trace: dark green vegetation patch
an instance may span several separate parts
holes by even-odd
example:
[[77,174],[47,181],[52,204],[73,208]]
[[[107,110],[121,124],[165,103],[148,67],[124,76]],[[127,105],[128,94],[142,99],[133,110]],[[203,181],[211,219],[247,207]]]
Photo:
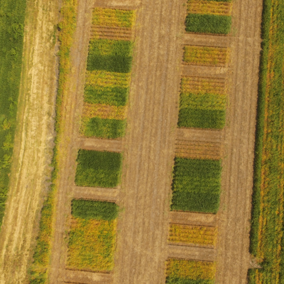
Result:
[[102,220],[106,220],[110,221],[115,219],[117,217],[118,213],[118,206],[114,203],[97,201],[85,200],[78,199],[78,200],[74,199],[73,201],[72,199],[72,215],[76,218],[80,218],[88,220],[91,219]]
[[15,1],[7,0],[1,0],[0,11],[0,66],[0,135],[0,227],[2,224],[2,219],[4,215],[5,206],[9,184],[9,175],[13,150],[14,135],[16,126],[17,105],[20,85],[22,60],[24,27],[26,4],[26,0],[19,0]]
[[121,153],[108,152],[104,152],[84,150],[80,149],[78,155],[77,160],[78,164],[76,172],[76,176],[75,181],[78,186],[103,187],[113,187],[117,186],[120,180],[120,176],[122,157]]
[[103,70],[111,72],[125,73],[129,73],[131,69],[132,59],[132,53],[133,43],[129,41],[114,40],[98,39],[90,41],[90,45],[88,58],[87,63],[87,71],[99,70]]
[[88,103],[99,104],[105,104],[119,106],[125,106],[127,102],[128,94],[129,90],[128,88],[114,87],[99,87],[91,85],[86,85],[85,89],[84,100],[84,101]]
[[178,158],[177,158],[175,160],[173,187],[173,196],[171,210],[177,210],[198,212],[211,213],[217,213],[219,206],[221,180],[221,161]]
[[230,32],[231,26],[231,16],[216,15],[204,14],[188,14],[186,18],[186,32],[204,33],[223,34],[227,34]]
[[215,283],[214,280],[205,280],[199,279],[195,280],[191,279],[181,278],[167,277],[166,282],[166,284],[213,284]]
[[123,137],[125,132],[126,121],[124,120],[107,119],[103,119],[96,117],[92,118],[87,121],[84,127],[84,136],[89,137],[93,137],[109,139],[115,139],[121,137]]

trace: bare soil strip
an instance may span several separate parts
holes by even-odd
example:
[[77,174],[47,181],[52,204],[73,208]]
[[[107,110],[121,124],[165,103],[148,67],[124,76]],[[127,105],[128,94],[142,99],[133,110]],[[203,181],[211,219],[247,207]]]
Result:
[[178,129],[177,130],[177,140],[199,141],[208,142],[220,143],[223,140],[224,132],[220,130],[211,130],[188,128],[189,129],[184,128],[180,128]]
[[132,10],[137,9],[141,2],[141,0],[95,0],[94,3],[94,7],[114,8],[119,8]]
[[64,282],[71,283],[78,283],[91,284],[95,283],[104,284],[108,284],[113,283],[112,274],[95,273],[83,271],[81,271],[65,270],[65,275]]
[[136,26],[136,46],[132,81],[131,88],[128,131],[124,143],[124,174],[122,178],[122,187],[119,199],[119,205],[124,209],[118,224],[118,243],[114,274],[114,283],[120,284],[125,283],[132,284],[165,283],[165,262],[168,256],[168,249],[167,242],[169,226],[169,213],[171,186],[171,175],[174,158],[175,135],[178,115],[178,101],[181,71],[180,66],[182,58],[182,42],[179,36],[184,29],[184,23],[186,8],[182,4],[187,1],[175,0],[144,0],[138,12],[138,18]]
[[90,199],[95,200],[110,201],[114,202],[116,201],[118,197],[119,189],[105,188],[101,188],[83,187],[79,187],[75,186],[73,190],[73,198],[82,199]]
[[5,215],[0,237],[0,283],[25,283],[27,276],[27,270],[33,249],[39,218],[39,212],[43,202],[43,198],[48,190],[51,173],[50,166],[52,155],[54,132],[54,120],[56,89],[56,70],[57,66],[53,36],[54,26],[57,22],[57,1],[37,0],[39,1],[29,0],[27,4],[26,23],[25,27],[22,74],[22,80],[18,104],[18,114],[17,118],[18,124],[15,139],[12,169],[10,177],[10,186]]
[[200,66],[196,66],[187,64],[183,64],[182,67],[182,75],[185,76],[205,76],[217,78],[223,78],[225,77],[228,70],[228,68],[226,67],[216,67]]
[[219,231],[216,282],[221,284],[243,284],[247,283],[247,271],[250,265],[249,246],[249,238],[251,206],[251,198],[253,182],[253,170],[255,125],[258,83],[259,53],[260,55],[260,30],[262,6],[262,0],[240,0],[234,2],[233,15],[233,30],[236,36],[232,38],[232,70],[230,74],[230,80],[233,86],[229,98],[230,106],[228,111],[227,126],[225,129],[225,141],[226,157],[223,162],[223,172],[222,185],[223,193],[221,201],[221,207],[218,214],[218,225]]
[[88,51],[88,46],[90,35],[90,29],[92,22],[92,14],[93,0],[88,0],[84,1],[78,1],[77,15],[77,27],[75,33],[75,38],[71,52],[71,60],[72,70],[70,77],[67,95],[63,98],[62,117],[64,123],[59,140],[60,141],[58,155],[59,175],[56,210],[55,230],[51,258],[51,266],[49,278],[49,283],[61,283],[64,281],[65,265],[67,257],[67,245],[65,239],[68,231],[71,212],[71,200],[73,195],[72,191],[74,186],[77,153],[78,149],[76,144],[79,131],[80,118],[82,111],[86,64]]
[[110,140],[106,139],[86,138],[78,138],[77,141],[78,148],[89,150],[106,151],[117,152],[121,152],[122,150],[122,140]]
[[[168,257],[171,258],[178,258],[194,260],[205,261],[215,261],[216,256],[216,252],[215,249],[211,248],[198,247],[194,246],[185,246],[168,244]],[[154,282],[157,283],[163,283],[161,282]]]
[[211,226],[216,226],[217,222],[216,215],[214,214],[203,214],[199,213],[181,212],[176,212],[172,211],[171,213],[170,211],[170,223],[178,224],[191,225]]
[[183,43],[186,45],[195,45],[213,47],[229,47],[230,45],[230,37],[228,36],[225,36],[227,37],[221,36],[205,35],[199,34],[185,34],[184,36]]

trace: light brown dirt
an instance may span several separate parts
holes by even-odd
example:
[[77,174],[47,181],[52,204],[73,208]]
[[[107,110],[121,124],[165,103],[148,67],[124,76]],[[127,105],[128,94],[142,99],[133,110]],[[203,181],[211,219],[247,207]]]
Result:
[[0,237],[0,283],[24,283],[27,276],[27,270],[35,242],[35,229],[38,225],[39,211],[43,202],[43,197],[48,189],[51,172],[50,165],[52,154],[54,131],[54,121],[56,86],[56,71],[57,67],[53,34],[58,14],[57,1],[37,0],[39,1],[29,0],[27,4],[27,9],[24,39],[23,62],[21,84],[18,107],[18,126],[16,131],[12,169],[10,177],[10,184],[9,193],[3,225]]
[[101,188],[83,187],[79,187],[75,186],[73,190],[73,198],[79,199],[83,199],[98,200],[114,202],[117,200],[119,191],[120,188]]
[[136,46],[130,98],[130,106],[128,114],[128,129],[124,144],[124,174],[122,178],[122,187],[119,199],[119,205],[125,210],[121,214],[118,227],[119,232],[114,274],[114,283],[142,284],[151,283],[165,283],[165,262],[168,256],[168,249],[167,245],[171,186],[171,175],[174,158],[174,149],[178,110],[178,100],[180,84],[182,52],[182,44],[180,35],[184,29],[184,21],[186,8],[181,0],[144,0],[138,12],[138,19],[136,25]]
[[85,284],[96,284],[94,283],[101,284],[108,284],[113,283],[112,275],[100,273],[95,273],[82,271],[78,271],[66,270],[65,273],[64,283]]
[[205,214],[199,213],[183,212],[179,212],[173,211],[171,212],[170,213],[170,223],[189,225],[193,225],[212,226],[216,226],[217,222],[215,214]]
[[103,151],[118,152],[122,152],[122,141],[118,139],[116,140],[103,139],[89,138],[80,138],[77,140],[77,144],[78,148],[83,149],[90,150]]
[[177,140],[199,141],[208,142],[219,143],[223,141],[224,133],[222,130],[201,129],[191,128],[180,128],[178,129],[177,130]]
[[260,49],[260,29],[262,5],[262,0],[239,0],[234,2],[233,13],[233,25],[231,53],[232,55],[231,70],[229,78],[232,87],[229,98],[229,104],[227,122],[227,126],[225,129],[225,158],[223,162],[222,187],[223,192],[221,202],[221,206],[218,215],[219,220],[218,225],[219,231],[216,282],[221,284],[242,284],[247,283],[247,271],[249,267],[250,258],[249,253],[249,238],[251,206],[251,197],[253,181],[253,169],[254,147],[255,124],[258,83],[258,73]]

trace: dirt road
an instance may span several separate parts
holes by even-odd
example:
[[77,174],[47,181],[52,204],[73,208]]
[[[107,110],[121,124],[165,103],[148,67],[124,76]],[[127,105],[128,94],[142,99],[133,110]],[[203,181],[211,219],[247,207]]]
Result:
[[258,73],[260,49],[260,29],[262,6],[262,0],[239,0],[234,2],[233,13],[233,22],[231,52],[232,56],[231,73],[229,77],[232,88],[230,94],[229,101],[230,105],[228,110],[227,125],[225,129],[225,158],[223,161],[223,168],[222,185],[223,193],[221,202],[221,206],[218,216],[219,238],[218,242],[217,271],[216,282],[222,284],[243,284],[247,283],[246,279],[247,271],[249,267],[249,238],[251,207],[251,199],[253,180],[253,168],[255,125],[258,82]]
[[178,102],[182,54],[181,36],[184,30],[185,9],[181,0],[143,0],[138,12],[136,40],[136,56],[134,64],[130,98],[130,109],[128,115],[128,132],[124,141],[124,172],[121,193],[119,197],[119,205],[125,209],[121,216],[118,228],[119,233],[114,275],[114,283],[142,284],[151,283],[165,283],[165,263],[168,253],[167,245],[171,183],[171,175],[174,158],[175,142],[178,113]]
[[25,28],[22,75],[21,85],[18,108],[18,126],[15,139],[12,172],[10,178],[11,182],[5,215],[0,237],[0,283],[25,283],[28,262],[31,258],[32,247],[35,243],[35,228],[38,224],[40,211],[43,201],[43,197],[48,189],[51,170],[49,166],[52,155],[54,131],[54,121],[56,86],[56,70],[57,66],[55,54],[54,39],[54,26],[57,22],[57,1],[39,0],[27,0],[27,16]]

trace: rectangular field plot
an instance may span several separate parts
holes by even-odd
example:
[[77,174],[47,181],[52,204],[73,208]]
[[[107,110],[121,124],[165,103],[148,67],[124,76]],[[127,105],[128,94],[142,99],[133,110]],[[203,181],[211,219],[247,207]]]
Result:
[[87,70],[89,71],[98,70],[102,70],[110,72],[125,73],[129,73],[131,69],[132,59],[132,55],[133,43],[130,41],[119,40],[101,39],[93,39],[90,41],[89,52],[87,62]]
[[232,9],[232,3],[231,3],[227,1],[203,1],[189,0],[188,3],[188,8],[187,10],[189,14],[193,14],[194,13],[199,14],[203,14],[222,15],[231,15]]
[[214,284],[215,282],[214,280],[216,271],[215,264],[212,262],[199,261],[195,261],[179,259],[169,259],[167,262],[167,269],[166,273],[167,277],[166,280],[166,284]]
[[71,227],[69,232],[68,253],[67,267],[70,269],[98,271],[103,272],[108,272],[113,269],[114,261],[113,256],[115,248],[116,224],[116,219],[118,212],[118,206],[113,203],[87,200],[72,200],[72,214]]
[[227,98],[225,94],[225,83],[219,79],[206,78],[184,77],[183,76],[181,84],[180,107],[178,126],[181,127],[185,127],[221,129],[225,126],[226,108]]
[[185,46],[184,51],[184,59],[183,59],[185,64],[197,65],[212,66],[226,66],[227,63],[229,58],[229,49],[227,48],[212,47],[190,46]]
[[78,153],[77,161],[78,165],[77,165],[75,182],[77,186],[98,187],[107,187],[111,188],[116,186],[119,184],[121,171],[122,155],[119,153],[94,151],[84,150],[80,149]]
[[175,224],[170,224],[170,226],[169,241],[174,243],[187,244],[198,246],[201,246],[214,247],[216,243],[217,232],[217,228],[215,227],[193,226],[189,225]]
[[210,213],[215,213],[218,211],[220,198],[221,176],[221,161],[213,160],[203,160],[180,158],[176,158],[175,160],[173,184],[172,186],[173,192],[171,210],[177,210]]

